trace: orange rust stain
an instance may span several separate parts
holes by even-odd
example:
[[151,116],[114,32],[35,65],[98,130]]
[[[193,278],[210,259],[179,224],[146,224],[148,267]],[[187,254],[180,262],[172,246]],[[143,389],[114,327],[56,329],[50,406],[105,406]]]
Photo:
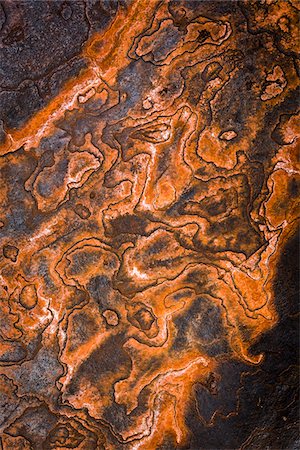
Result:
[[[299,84],[295,69],[285,51],[293,51],[295,13],[289,2],[266,2],[264,13],[247,1],[242,9],[243,21],[237,28],[235,14],[215,12],[206,1],[191,9],[186,1],[175,3],[139,0],[119,9],[114,21],[103,33],[93,35],[82,50],[90,65],[75,79],[67,81],[60,93],[20,129],[8,130],[0,150],[4,187],[1,194],[0,220],[2,256],[0,260],[1,299],[0,312],[1,380],[10,403],[19,402],[20,415],[7,418],[7,432],[3,439],[4,448],[24,448],[34,439],[23,423],[26,410],[22,395],[30,396],[30,414],[50,423],[42,448],[54,448],[65,442],[67,448],[141,449],[182,448],[194,439],[187,418],[192,404],[200,422],[211,428],[217,417],[238,416],[240,404],[223,415],[216,407],[208,420],[196,394],[199,385],[212,396],[218,396],[223,362],[235,360],[247,368],[260,367],[266,355],[253,352],[253,346],[280,321],[275,299],[277,268],[283,248],[296,227],[299,210],[298,193],[299,179],[299,128],[295,111],[283,106]],[[43,386],[21,378],[17,366],[46,379]],[[251,69],[250,49],[258,53],[257,67]],[[259,44],[254,39],[266,27],[270,30]],[[271,32],[279,32],[277,41],[272,38]]]
[[158,2],[159,1],[153,0],[150,3],[143,0],[139,0],[132,3],[130,7],[125,9],[121,9],[117,17],[109,29],[99,35],[94,35],[86,45],[82,54],[90,59],[90,63],[88,68],[83,70],[76,79],[67,81],[58,96],[51,100],[45,108],[34,115],[22,129],[5,130],[6,132],[5,140],[0,146],[0,154],[5,155],[6,153],[15,151],[24,144],[33,146],[38,144],[40,140],[43,136],[51,133],[55,128],[55,122],[63,116],[66,110],[76,106],[76,102],[79,92],[86,91],[100,85],[102,76],[108,82],[113,82],[117,74],[124,66],[128,65],[127,53],[128,49],[128,45],[137,33],[145,27],[145,23],[150,20],[152,12]]

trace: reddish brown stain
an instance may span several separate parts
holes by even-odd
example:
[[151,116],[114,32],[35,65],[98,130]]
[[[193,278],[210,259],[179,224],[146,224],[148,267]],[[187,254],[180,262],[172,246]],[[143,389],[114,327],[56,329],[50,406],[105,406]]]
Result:
[[[93,32],[81,51],[88,65],[61,87],[57,95],[19,127],[7,129],[1,147],[0,169],[2,186],[0,213],[1,232],[0,375],[3,395],[2,442],[3,449],[140,449],[277,448],[290,443],[276,440],[276,425],[266,442],[261,437],[270,415],[258,412],[245,423],[247,378],[268,372],[266,352],[253,349],[282,324],[282,317],[277,303],[278,269],[284,250],[295,231],[299,209],[298,200],[299,167],[298,163],[299,133],[297,110],[298,64],[297,4],[291,1],[232,2],[220,1],[194,2],[135,1],[121,2],[112,21],[100,32]],[[288,360],[272,381],[280,388],[295,362]],[[72,2],[61,5],[64,20],[72,20]],[[260,376],[261,396],[270,397],[266,392],[271,381]],[[18,28],[12,34],[18,42],[25,38]],[[254,447],[261,438],[263,447]],[[231,434],[239,425],[241,431]]]

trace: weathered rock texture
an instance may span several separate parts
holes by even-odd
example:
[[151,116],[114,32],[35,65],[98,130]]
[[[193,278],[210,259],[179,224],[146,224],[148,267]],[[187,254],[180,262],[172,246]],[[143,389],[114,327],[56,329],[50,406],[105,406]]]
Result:
[[298,14],[299,3],[293,0],[227,1],[74,0],[69,2],[5,0],[0,4],[0,102],[1,108],[0,191],[0,409],[1,443],[4,450],[54,449],[157,450],[188,449],[297,449],[298,326],[297,305],[297,208],[299,177],[296,155],[299,142]]

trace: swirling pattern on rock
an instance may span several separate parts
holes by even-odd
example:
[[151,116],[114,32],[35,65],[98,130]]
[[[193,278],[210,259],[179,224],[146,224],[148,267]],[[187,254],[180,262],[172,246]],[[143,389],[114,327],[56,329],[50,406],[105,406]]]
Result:
[[298,448],[298,318],[297,243],[299,167],[299,34],[297,28],[299,4],[293,0],[228,1],[152,0],[85,0],[49,2],[3,0],[0,5],[1,114],[0,141],[0,298],[0,448],[9,449],[201,450]]

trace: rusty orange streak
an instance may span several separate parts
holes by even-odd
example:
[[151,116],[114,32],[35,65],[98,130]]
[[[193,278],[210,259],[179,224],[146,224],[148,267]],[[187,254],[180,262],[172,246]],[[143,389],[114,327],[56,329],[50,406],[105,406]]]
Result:
[[6,130],[5,140],[0,146],[0,156],[8,153],[12,153],[25,144],[27,149],[37,145],[43,136],[51,134],[55,126],[55,122],[61,118],[66,110],[76,108],[77,97],[81,93],[101,84],[103,79],[108,82],[113,82],[118,72],[128,65],[129,61],[127,54],[135,36],[140,33],[148,23],[159,1],[155,0],[148,2],[144,0],[135,0],[128,8],[120,7],[116,17],[111,26],[103,32],[95,33],[87,43],[81,54],[89,59],[89,66],[81,72],[77,78],[67,81],[59,94],[48,103],[44,108],[33,115],[21,129]]

